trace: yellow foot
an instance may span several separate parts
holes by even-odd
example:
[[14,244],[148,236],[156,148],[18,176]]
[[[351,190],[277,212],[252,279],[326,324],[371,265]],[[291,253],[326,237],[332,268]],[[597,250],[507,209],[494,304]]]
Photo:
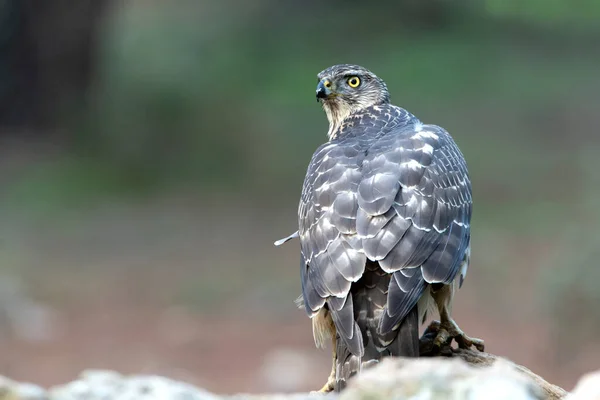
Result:
[[330,376],[329,378],[322,388],[317,391],[320,393],[328,393],[333,391],[334,389],[335,378],[332,379]]
[[434,340],[434,346],[440,348],[447,344],[450,344],[453,338],[461,349],[468,349],[473,346],[479,351],[483,352],[485,348],[483,340],[476,338],[472,338],[467,335],[461,330],[453,319],[450,319],[441,323],[438,321],[433,321],[427,330],[433,330],[438,332]]

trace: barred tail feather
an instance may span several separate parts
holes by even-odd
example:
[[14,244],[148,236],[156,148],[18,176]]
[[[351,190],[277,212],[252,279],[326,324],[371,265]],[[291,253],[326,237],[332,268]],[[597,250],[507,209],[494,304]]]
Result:
[[358,374],[362,370],[380,362],[383,357],[393,356],[410,357],[419,357],[419,332],[418,307],[416,304],[402,322],[395,332],[395,336],[385,348],[378,348],[372,338],[371,334],[367,335],[365,347],[365,354],[362,358],[351,353],[343,340],[337,340],[336,378],[335,391],[339,391],[345,388],[349,379]]
[[[362,356],[348,347],[346,341],[337,339],[336,348],[337,352],[336,363],[336,381],[335,390],[342,390],[346,385],[348,380],[363,369],[379,362],[383,357],[390,356],[419,357],[419,307],[416,303],[408,311],[405,317],[397,322],[394,327],[386,331],[381,331],[380,326],[386,312],[386,306],[388,302],[388,291],[391,275],[383,271],[376,262],[367,262],[365,273],[360,281],[354,284],[351,292],[354,308],[354,320],[360,331],[364,347],[364,351]],[[340,331],[336,328],[336,335],[340,335]]]

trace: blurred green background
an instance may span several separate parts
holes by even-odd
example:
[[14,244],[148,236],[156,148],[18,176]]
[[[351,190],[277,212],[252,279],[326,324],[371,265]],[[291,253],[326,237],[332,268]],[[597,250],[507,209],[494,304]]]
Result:
[[275,249],[272,241],[297,230],[297,204],[306,167],[315,148],[326,140],[327,121],[313,97],[317,73],[334,63],[359,63],[387,81],[393,100],[426,122],[444,126],[454,137],[468,160],[474,190],[473,257],[468,277],[456,300],[454,314],[469,335],[485,338],[488,351],[506,356],[569,390],[582,373],[599,367],[600,247],[600,137],[600,3],[594,0],[475,0],[346,1],[147,1],[82,0],[72,4],[64,1],[1,0],[0,9],[0,345],[3,349],[0,374],[50,385],[66,381],[85,368],[110,368],[125,372],[161,373],[221,392],[309,390],[321,386],[330,369],[329,352],[314,349],[309,319],[292,303],[300,292],[297,241]]

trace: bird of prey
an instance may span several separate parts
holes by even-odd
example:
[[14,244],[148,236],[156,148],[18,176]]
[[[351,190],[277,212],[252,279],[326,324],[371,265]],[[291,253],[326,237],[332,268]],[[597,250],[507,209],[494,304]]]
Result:
[[435,321],[437,334],[434,342],[438,347],[454,339],[461,348],[474,346],[483,351],[483,341],[467,336],[450,316],[453,294],[465,279],[470,257],[470,225],[472,206],[472,192],[465,159],[449,133],[439,126],[425,124],[405,109],[391,104],[387,87],[383,80],[361,66],[344,64],[329,67],[318,74],[317,101],[321,103],[329,121],[328,141],[319,147],[312,157],[303,184],[298,214],[300,230],[289,237],[278,241],[278,245],[294,237],[300,238],[302,295],[300,301],[311,318],[315,344],[322,348],[331,337],[333,349],[333,368],[321,391],[342,390],[350,377],[387,356],[417,357],[419,353],[419,327],[426,319],[428,310],[439,312],[440,322]]

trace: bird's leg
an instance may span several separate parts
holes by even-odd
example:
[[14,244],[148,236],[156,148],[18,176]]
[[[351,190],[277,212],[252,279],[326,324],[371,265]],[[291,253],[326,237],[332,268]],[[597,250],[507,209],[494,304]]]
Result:
[[449,314],[446,308],[440,310],[440,321],[433,321],[439,325],[438,332],[434,341],[434,345],[437,347],[441,347],[450,340],[454,339],[460,348],[467,349],[473,346],[478,350],[483,352],[485,347],[483,339],[472,338],[465,334]]
[[480,339],[470,337],[464,333],[450,315],[450,306],[452,299],[452,294],[453,288],[449,285],[445,285],[437,291],[432,291],[432,295],[438,308],[440,315],[440,321],[433,321],[430,326],[430,329],[437,330],[437,334],[434,340],[434,346],[440,348],[446,344],[450,344],[453,338],[457,343],[460,348],[467,349],[473,346],[480,351],[484,352],[484,341]]
[[332,367],[331,372],[326,382],[323,386],[318,392],[327,393],[333,391],[335,383],[336,377],[336,359],[337,353],[336,349],[337,349],[336,335],[334,333],[332,336]]

